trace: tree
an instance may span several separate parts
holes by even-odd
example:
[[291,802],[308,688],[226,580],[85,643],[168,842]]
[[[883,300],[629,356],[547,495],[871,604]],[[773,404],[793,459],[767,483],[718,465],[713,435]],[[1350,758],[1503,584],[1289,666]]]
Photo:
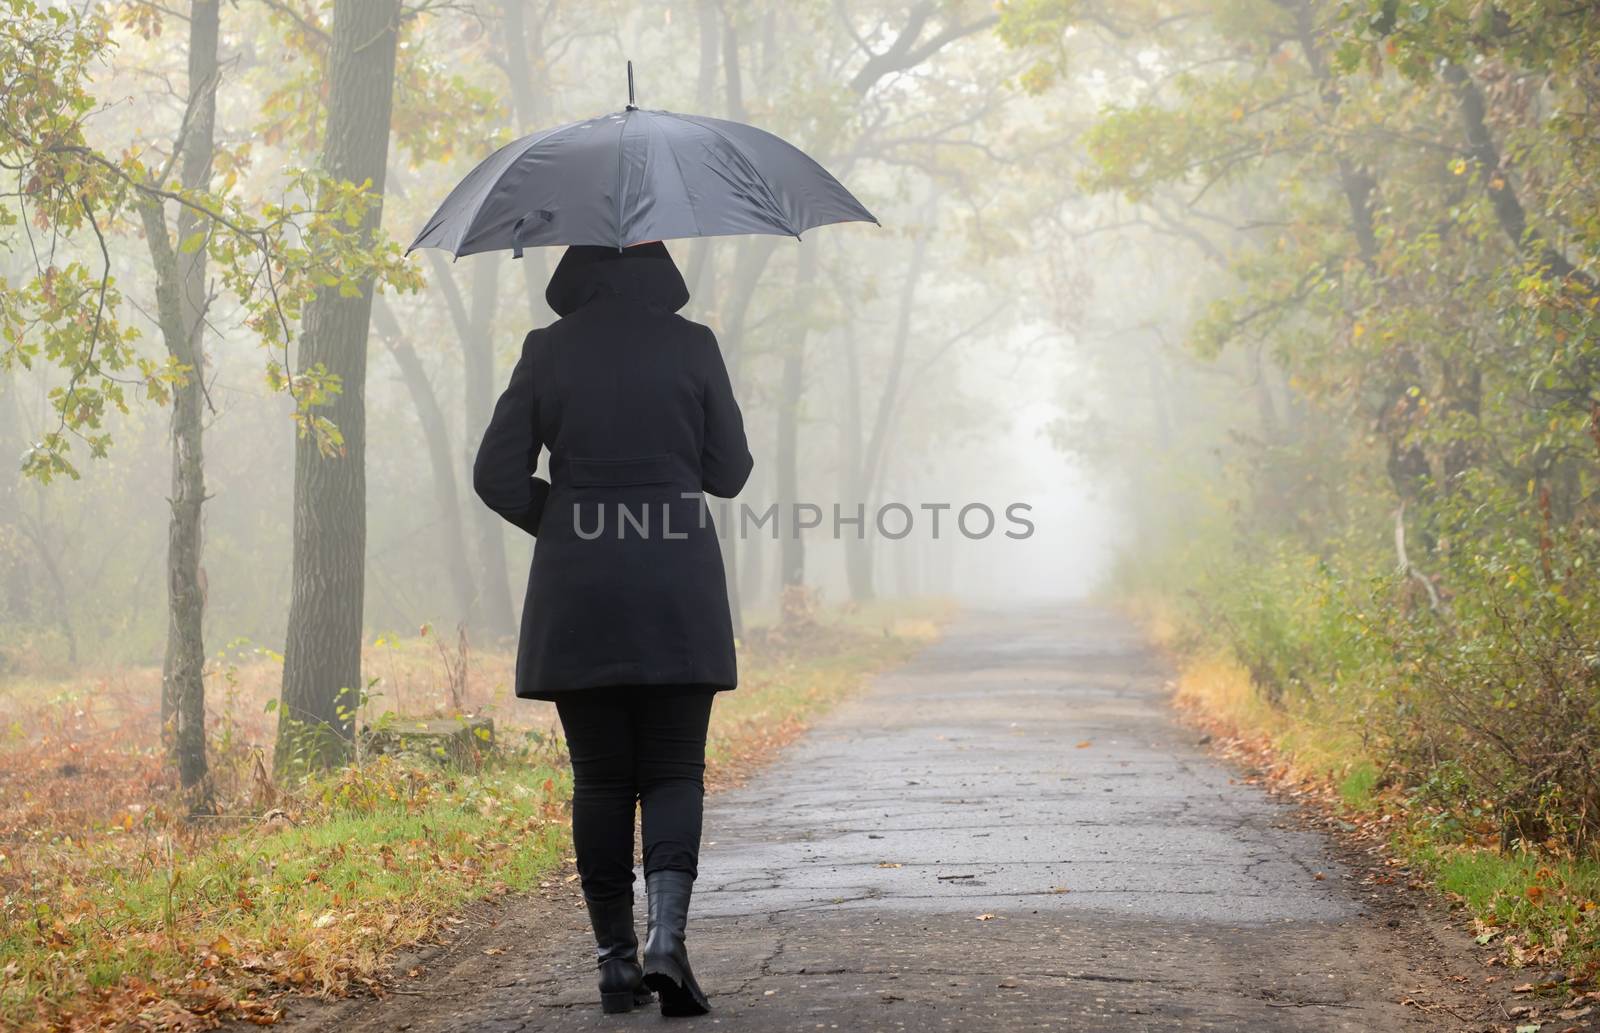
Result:
[[[880,47],[854,28],[852,11],[837,9],[844,35],[852,44],[856,66],[846,88],[800,139],[825,166],[843,155],[868,149],[870,133],[883,127],[873,126],[852,140],[843,132],[855,110],[881,83],[930,62],[953,44],[993,27],[999,16],[974,5],[936,3],[922,0],[911,4],[886,23],[900,26]],[[813,321],[803,318],[784,349],[777,405],[775,464],[776,495],[781,508],[799,501],[799,424],[806,383],[805,359]],[[779,564],[780,586],[785,589],[801,586],[805,579],[805,552],[802,537],[786,530],[781,540]],[[816,257],[802,245],[795,274],[795,291],[805,304],[816,283]]]
[[[481,255],[468,258],[471,275],[470,290],[464,299],[450,262],[438,251],[430,250],[427,257],[434,275],[431,281],[443,291],[456,338],[452,346],[460,355],[463,375],[462,446],[455,454],[455,467],[469,470],[494,401],[494,319],[499,307],[499,255]],[[484,506],[470,505],[467,518],[476,547],[477,564],[467,569],[474,583],[470,605],[461,618],[484,632],[491,641],[500,641],[516,634],[502,521]]]
[[443,574],[451,582],[460,619],[470,624],[477,607],[478,590],[474,582],[474,569],[468,558],[459,489],[456,477],[457,458],[451,444],[444,412],[417,349],[382,296],[374,299],[374,322],[385,345],[400,371],[414,405],[427,450],[444,542],[441,558]]
[[[332,450],[303,434],[297,439],[295,453],[293,572],[276,763],[280,771],[295,762],[324,766],[340,759],[353,735],[354,717],[364,686],[361,679],[366,525],[364,398],[368,334],[374,285],[371,275],[351,283],[321,287],[307,306],[299,359],[301,371],[321,367],[338,382],[323,414],[337,429]],[[328,62],[329,91],[321,170],[335,181],[365,187],[373,200],[359,221],[358,232],[374,243],[381,218],[401,10],[399,0],[336,0]]]
[[[156,275],[157,318],[168,355],[186,373],[173,390],[172,443],[172,487],[167,556],[168,634],[164,663],[161,714],[164,731],[184,788],[197,809],[208,809],[204,682],[205,655],[203,633],[205,593],[201,578],[202,533],[201,512],[205,499],[202,419],[204,400],[204,336],[207,301],[205,233],[201,214],[191,207],[179,206],[175,247],[168,226],[164,199],[147,193],[137,202]],[[219,0],[194,0],[189,9],[188,98],[171,162],[181,162],[182,189],[201,193],[209,188],[214,150],[220,9]],[[156,179],[166,180],[166,169]]]
[[[272,187],[279,197],[319,196],[316,208],[295,200],[251,203],[235,196],[236,166],[211,190],[218,12],[215,4],[197,4],[191,20],[190,89],[176,143],[168,155],[127,148],[115,158],[90,143],[85,125],[96,108],[88,73],[111,48],[104,12],[79,13],[29,0],[5,0],[0,35],[0,164],[18,184],[0,211],[0,241],[8,254],[22,253],[33,267],[24,280],[0,279],[0,370],[35,370],[47,383],[54,428],[35,435],[23,456],[22,472],[45,484],[58,477],[78,478],[74,442],[99,459],[113,446],[109,420],[139,398],[158,404],[174,402],[172,495],[169,516],[169,646],[162,694],[174,719],[173,747],[184,786],[204,805],[203,590],[200,574],[200,514],[205,495],[200,420],[204,401],[202,329],[207,304],[205,270],[210,267],[239,306],[242,321],[268,351],[265,370],[268,387],[292,395],[296,425],[321,448],[333,447],[332,426],[313,411],[333,385],[320,365],[290,377],[278,357],[314,285],[342,284],[348,274],[409,282],[392,248],[373,248],[346,231],[368,206],[360,190],[289,169]],[[142,230],[156,267],[155,318],[167,349],[161,360],[141,353],[139,330],[121,321],[125,298],[112,272],[119,232]],[[76,652],[60,572],[41,525],[30,536],[58,596],[57,619]],[[152,4],[128,9],[134,26],[153,36],[163,12]],[[166,223],[169,204],[179,210],[176,241]],[[40,230],[54,242],[47,250],[36,247]]]
[[[1132,224],[1189,239],[1227,274],[1192,291],[1200,316],[1188,321],[1189,347],[1203,359],[1243,371],[1251,405],[1205,411],[1143,483],[1165,479],[1164,501],[1199,513],[1142,545],[1138,577],[1182,600],[1208,644],[1233,651],[1271,704],[1296,707],[1335,692],[1388,767],[1466,822],[1495,800],[1502,842],[1591,849],[1600,838],[1592,753],[1598,748],[1594,680],[1572,645],[1600,635],[1595,616],[1600,424],[1600,180],[1596,180],[1600,81],[1593,58],[1600,27],[1589,8],[1515,2],[1357,0],[1215,0],[1183,7],[1159,1],[1121,6],[1047,2],[1008,6],[1001,27],[1009,43],[1041,53],[1040,89],[1096,48],[1130,54],[1151,73],[1116,95],[1087,137],[1086,187],[1134,206]],[[1185,477],[1204,449],[1220,457],[1209,480]],[[1204,528],[1205,563],[1194,563],[1195,524]],[[1194,371],[1169,360],[1169,370],[1195,383]]]

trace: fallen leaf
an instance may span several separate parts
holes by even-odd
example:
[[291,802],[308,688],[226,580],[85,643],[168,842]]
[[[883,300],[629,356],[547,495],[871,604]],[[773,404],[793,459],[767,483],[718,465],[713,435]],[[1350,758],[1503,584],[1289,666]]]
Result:
[[1084,740],[1076,743],[1076,748],[1083,749],[1091,747],[1093,744],[1092,740]]
[[503,947],[490,947],[482,950],[482,954],[489,956],[496,956],[505,954],[507,949]]
[[976,920],[981,921],[986,921],[994,919],[996,917],[991,913],[984,913],[976,916]]

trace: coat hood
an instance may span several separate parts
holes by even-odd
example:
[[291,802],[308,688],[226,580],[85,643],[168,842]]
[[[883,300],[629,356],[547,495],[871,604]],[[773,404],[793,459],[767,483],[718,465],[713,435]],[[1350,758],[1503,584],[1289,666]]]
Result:
[[655,241],[621,249],[599,245],[576,245],[568,247],[555,270],[545,292],[546,301],[558,316],[565,317],[602,292],[614,293],[669,312],[676,312],[689,301],[689,293],[686,284],[663,243]]

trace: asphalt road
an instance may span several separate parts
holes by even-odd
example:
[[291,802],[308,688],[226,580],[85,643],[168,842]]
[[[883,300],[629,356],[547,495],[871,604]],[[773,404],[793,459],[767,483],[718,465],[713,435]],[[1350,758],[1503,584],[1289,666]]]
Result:
[[[709,798],[701,872],[690,928],[691,956],[716,1010],[704,1019],[673,1020],[675,1029],[779,1032],[791,1030],[1373,1031],[1495,1028],[1466,1018],[1452,988],[1468,980],[1466,939],[1411,914],[1391,889],[1370,886],[1302,816],[1213,759],[1167,708],[1164,669],[1125,620],[1076,605],[968,616],[914,661],[835,710],[747,785]],[[571,888],[510,907],[423,962],[428,974],[402,996],[302,1014],[289,1027],[365,1031],[559,1031],[663,1028],[656,1010],[602,1017],[593,990],[591,942]]]

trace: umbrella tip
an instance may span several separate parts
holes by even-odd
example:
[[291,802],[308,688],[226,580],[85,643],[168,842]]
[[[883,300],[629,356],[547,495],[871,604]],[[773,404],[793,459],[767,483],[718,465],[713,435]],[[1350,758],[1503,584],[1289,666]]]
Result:
[[628,89],[628,101],[626,110],[637,110],[635,94],[633,68],[633,64],[631,60],[626,61]]

